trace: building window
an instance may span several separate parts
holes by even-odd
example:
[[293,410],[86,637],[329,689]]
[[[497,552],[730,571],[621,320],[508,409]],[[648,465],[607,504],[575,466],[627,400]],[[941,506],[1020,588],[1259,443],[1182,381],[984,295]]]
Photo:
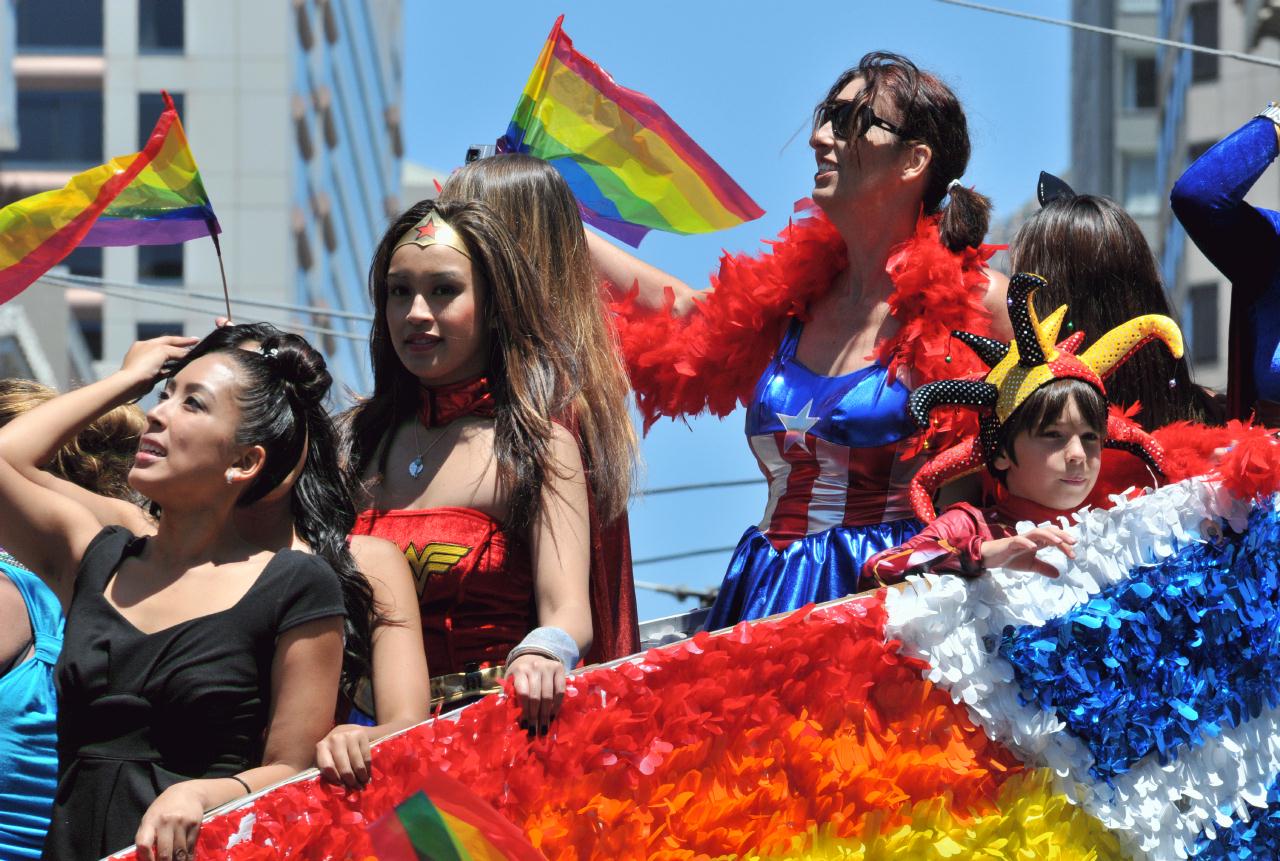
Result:
[[60,168],[84,169],[103,162],[103,99],[100,91],[57,92],[59,91],[19,91],[17,100],[20,146],[6,159],[13,165],[36,165]]
[[162,336],[175,335],[180,336],[184,335],[184,324],[180,322],[167,322],[139,321],[136,325],[136,340],[148,340]]
[[167,285],[177,285],[182,283],[184,275],[184,267],[183,244],[139,246],[138,251],[138,278],[139,282]]
[[1123,161],[1124,208],[1133,216],[1151,216],[1157,214],[1160,204],[1160,195],[1157,187],[1156,174],[1156,159],[1154,155],[1142,154],[1125,154]]
[[1188,166],[1196,161],[1216,143],[1212,140],[1194,143],[1189,145],[1187,151],[1187,162]]
[[1186,311],[1189,335],[1190,359],[1195,364],[1217,364],[1219,360],[1219,290],[1217,282],[1189,286]]
[[140,53],[181,53],[184,49],[184,0],[138,0],[138,47]]
[[[140,93],[138,97],[138,145],[139,149],[144,147],[165,107],[161,93]],[[184,97],[182,93],[170,93],[177,111],[181,118],[184,113]]]
[[[1191,42],[1198,46],[1219,49],[1219,12],[1217,0],[1201,0],[1191,4],[1188,13],[1191,26]],[[1219,59],[1217,55],[1194,52],[1192,56],[1192,82],[1207,82],[1217,80],[1219,75]]]
[[103,46],[103,0],[17,0],[15,18],[17,47],[20,52],[54,53],[101,53]]
[[73,320],[78,329],[92,360],[101,361],[103,357],[103,309],[101,304],[72,306]]
[[1156,60],[1154,56],[1124,55],[1124,107],[1128,110],[1145,110],[1157,108],[1156,90],[1157,84]]
[[85,277],[101,278],[103,274],[103,249],[99,247],[92,247],[80,246],[75,249],[62,260],[59,265],[67,268],[70,274]]

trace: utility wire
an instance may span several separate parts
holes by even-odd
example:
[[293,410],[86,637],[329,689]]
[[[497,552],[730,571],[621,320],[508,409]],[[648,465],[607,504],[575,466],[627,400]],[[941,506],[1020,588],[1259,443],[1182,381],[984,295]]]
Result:
[[[45,276],[41,279],[64,289],[88,289],[109,297],[139,302],[157,306],[175,308],[189,312],[196,311],[207,311],[212,315],[217,315],[217,309],[209,309],[193,308],[190,302],[183,303],[150,296],[140,296],[107,287],[63,283],[58,276]],[[290,329],[318,335],[343,338],[359,342],[366,342],[366,337],[336,330],[292,321],[265,321],[283,329]],[[218,301],[222,297],[214,295],[211,300]]]
[[[42,278],[69,282],[76,286],[92,287],[115,287],[152,292],[168,295],[179,295],[196,299],[223,302],[222,294],[201,293],[182,289],[180,294],[174,288],[157,285],[118,281],[91,276],[54,273],[43,276]],[[236,305],[264,308],[274,310],[352,320],[362,322],[373,322],[373,315],[312,306],[304,306],[237,297]]]
[[634,566],[648,565],[697,557],[731,552],[736,549],[734,545],[714,548],[709,548],[632,560]]
[[720,591],[716,587],[701,589],[679,585],[670,585],[647,581],[633,581],[636,588],[670,595],[682,601],[692,597],[710,603]]
[[1052,18],[963,0],[936,0],[941,3],[1045,23],[1173,48],[1214,55],[1274,68],[1280,68],[1280,60],[1244,53],[1197,45],[1189,43],[1144,35],[1068,20]]
[[633,499],[672,493],[710,489],[725,488],[766,484],[763,478],[746,479],[719,481],[666,486],[638,490],[632,493]]

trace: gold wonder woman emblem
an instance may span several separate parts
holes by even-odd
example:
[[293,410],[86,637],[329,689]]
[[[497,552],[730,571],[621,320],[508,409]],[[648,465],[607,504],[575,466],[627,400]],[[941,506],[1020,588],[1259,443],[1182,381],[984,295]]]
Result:
[[447,573],[463,559],[473,548],[467,546],[445,543],[427,543],[420,552],[411,541],[405,551],[405,556],[413,571],[417,591],[420,597],[429,578]]

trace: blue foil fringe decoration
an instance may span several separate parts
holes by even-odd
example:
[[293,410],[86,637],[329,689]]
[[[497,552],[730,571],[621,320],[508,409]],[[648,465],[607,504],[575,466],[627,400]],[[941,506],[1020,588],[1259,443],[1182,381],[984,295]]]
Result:
[[1269,861],[1280,858],[1280,777],[1270,785],[1267,797],[1268,807],[1257,812],[1247,821],[1237,819],[1229,829],[1218,829],[1213,840],[1201,839],[1191,857],[1196,861]]
[[1007,628],[999,652],[1012,665],[1026,701],[1053,712],[1088,746],[1095,759],[1091,774],[1104,781],[1123,773],[1150,752],[1166,764],[1181,747],[1217,735],[1222,727],[1240,725],[1280,699],[1280,518],[1272,502],[1255,507],[1245,534],[1228,537],[1222,544],[1194,543],[1159,564],[1134,569],[1127,579],[1042,627]]

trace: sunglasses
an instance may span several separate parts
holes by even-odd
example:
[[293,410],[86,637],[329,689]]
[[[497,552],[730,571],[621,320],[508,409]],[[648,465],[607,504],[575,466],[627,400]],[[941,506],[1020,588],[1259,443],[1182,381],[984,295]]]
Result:
[[906,137],[900,127],[876,115],[870,104],[856,105],[855,101],[829,101],[822,105],[818,114],[818,126],[830,122],[834,138],[844,141],[861,137],[873,126],[881,128],[902,138]]

